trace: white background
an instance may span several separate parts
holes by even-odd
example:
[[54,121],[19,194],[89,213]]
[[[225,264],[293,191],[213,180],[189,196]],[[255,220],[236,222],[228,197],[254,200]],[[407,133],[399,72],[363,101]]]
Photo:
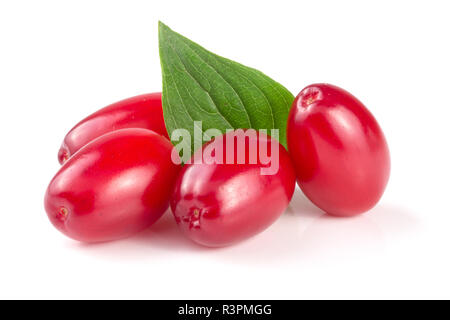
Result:
[[[450,66],[450,6],[447,1],[222,1],[7,1],[0,3],[0,298],[269,298],[450,298],[450,212],[449,208]],[[179,233],[169,212],[149,230],[127,240],[99,245],[86,245],[68,239],[54,229],[47,219],[43,206],[44,189],[59,167],[56,155],[65,133],[79,120],[107,104],[137,94],[162,90],[158,50],[157,27],[158,20],[216,53],[261,70],[290,89],[295,95],[306,85],[316,82],[329,82],[345,88],[361,99],[378,119],[387,137],[392,157],[392,174],[385,196],[373,210],[356,218],[342,219],[325,216],[297,191],[287,212],[267,231],[243,243],[223,249],[205,249],[190,242]]]

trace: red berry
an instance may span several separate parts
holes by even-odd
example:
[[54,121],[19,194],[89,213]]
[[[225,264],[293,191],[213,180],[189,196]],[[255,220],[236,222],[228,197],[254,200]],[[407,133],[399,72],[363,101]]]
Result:
[[[218,137],[211,142],[204,145],[202,149],[196,152],[191,160],[198,159],[203,151],[204,157],[207,149],[211,147],[213,143],[217,146],[224,146],[222,155],[217,155],[222,163],[207,162],[205,158],[201,163],[185,164],[177,181],[176,188],[171,203],[171,209],[180,228],[190,239],[202,245],[214,247],[225,246],[243,240],[261,232],[273,223],[286,209],[293,194],[295,186],[295,173],[286,150],[275,140],[263,134],[257,133],[253,130],[238,130]],[[235,135],[234,141],[244,138],[249,131],[255,134],[247,138],[244,149],[238,147],[238,143],[225,143],[226,139]],[[267,153],[271,156],[271,162],[266,161],[261,157],[259,151],[264,143],[269,151],[273,147],[276,152]],[[261,169],[267,169],[273,165],[278,167],[271,175],[263,175]],[[249,156],[252,151],[257,153],[256,162]],[[227,161],[227,155],[231,155],[233,164]],[[259,150],[254,150],[256,144]],[[241,163],[236,162],[241,157]],[[269,169],[266,173],[273,171]]]
[[161,93],[151,93],[137,96],[119,101],[97,111],[84,119],[71,129],[64,139],[58,154],[58,159],[61,164],[65,162],[78,150],[92,140],[106,133],[125,128],[142,128],[154,131],[168,138],[167,131],[165,127],[161,99]]
[[356,98],[345,90],[329,84],[314,84],[303,89],[296,98],[289,115],[287,128],[288,148],[296,170],[298,183],[305,195],[315,204],[329,214],[340,216],[349,216],[365,212],[374,206],[382,196],[389,178],[390,168],[390,159],[388,147],[383,133],[376,120],[364,105]]
[[122,129],[104,135],[92,141],[83,147],[64,164],[49,184],[45,197],[45,209],[50,220],[56,228],[71,238],[86,242],[97,242],[113,240],[126,237],[144,229],[153,223],[167,210],[178,172],[180,168],[171,161],[172,145],[166,138],[149,130],[141,129]]

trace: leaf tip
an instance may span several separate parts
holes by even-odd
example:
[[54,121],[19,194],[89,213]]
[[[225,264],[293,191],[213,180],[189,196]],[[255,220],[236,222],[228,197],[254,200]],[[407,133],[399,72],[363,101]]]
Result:
[[158,24],[158,28],[159,34],[168,30],[170,30],[170,28],[165,24],[161,21],[159,19]]

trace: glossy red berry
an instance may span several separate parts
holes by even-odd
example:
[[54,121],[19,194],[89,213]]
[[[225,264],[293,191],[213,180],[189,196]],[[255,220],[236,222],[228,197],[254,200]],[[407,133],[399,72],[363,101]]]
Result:
[[[217,149],[215,155],[223,161],[208,162],[206,158],[200,163],[186,164],[179,176],[171,203],[171,208],[178,225],[185,235],[194,241],[205,246],[215,247],[226,246],[250,237],[262,231],[272,224],[286,209],[293,194],[295,186],[295,172],[286,150],[275,140],[263,134],[259,134],[251,130],[238,130],[218,137],[211,142],[204,145],[202,149],[196,152],[191,160],[200,159],[201,153],[205,157],[207,150],[214,144],[218,146],[224,146],[222,154],[218,155]],[[264,143],[268,150],[277,150],[270,153],[271,159],[270,163],[262,158],[259,152]],[[254,135],[246,138],[245,148],[238,148],[237,140],[245,138],[246,133],[252,131]],[[268,168],[274,165],[273,161],[277,162],[275,170],[268,170],[271,174],[262,174],[261,168]],[[256,151],[257,157],[253,158],[249,156],[252,150]],[[233,134],[235,143],[226,142]],[[227,155],[231,155],[229,159],[233,159],[230,163],[227,159]],[[241,155],[241,164],[237,161]],[[257,152],[254,145],[258,146]]]
[[101,109],[82,120],[74,127],[69,131],[64,140],[58,153],[58,159],[61,164],[71,157],[78,150],[92,140],[106,133],[120,129],[129,128],[142,128],[154,131],[168,138],[167,131],[165,127],[161,99],[161,93],[148,93],[119,101]]
[[166,138],[152,131],[144,129],[123,129],[103,135],[84,146],[63,165],[48,186],[45,197],[45,209],[50,220],[56,228],[69,237],[83,242],[97,242],[113,240],[126,237],[144,229],[156,221],[167,209],[180,167],[171,162],[172,145]]
[[288,148],[296,170],[298,183],[305,195],[315,204],[329,214],[340,216],[349,216],[365,212],[374,206],[382,196],[389,178],[390,168],[390,159],[388,147],[383,133],[376,120],[366,107],[355,97],[348,92],[338,87],[327,84],[314,84],[303,89],[296,98],[289,115],[287,128]]

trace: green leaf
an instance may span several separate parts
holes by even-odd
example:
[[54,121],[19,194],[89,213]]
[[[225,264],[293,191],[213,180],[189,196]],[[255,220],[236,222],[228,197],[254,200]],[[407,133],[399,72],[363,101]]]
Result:
[[[248,128],[261,129],[279,129],[279,138],[282,145],[286,146],[286,126],[288,114],[294,97],[287,89],[261,72],[225,58],[218,56],[172,30],[159,21],[159,45],[163,84],[162,100],[165,123],[170,136],[175,129],[187,129],[194,138],[194,121],[202,121],[202,133],[211,128],[219,129],[223,133],[228,129]],[[194,152],[194,141],[190,142]]]

